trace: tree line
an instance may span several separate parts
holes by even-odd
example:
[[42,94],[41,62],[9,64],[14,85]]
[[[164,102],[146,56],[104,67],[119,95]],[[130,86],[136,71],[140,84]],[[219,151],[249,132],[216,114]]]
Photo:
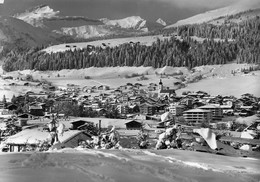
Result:
[[[220,64],[224,64],[235,61],[238,63],[254,63],[259,64],[260,52],[260,20],[258,16],[253,19],[245,21],[241,23],[234,23],[224,24],[220,26],[208,24],[192,25],[182,26],[174,29],[166,30],[162,33],[176,32],[182,38],[180,39],[173,35],[170,39],[161,40],[157,39],[150,47],[142,44],[129,42],[115,47],[103,46],[96,47],[90,46],[86,48],[82,49],[69,50],[64,52],[59,52],[50,54],[40,51],[40,48],[34,48],[24,51],[14,50],[6,54],[3,69],[7,71],[22,70],[27,69],[44,71],[49,70],[74,69],[79,69],[91,67],[104,67],[127,66],[150,66],[156,68],[167,66],[180,67],[184,66],[190,68],[203,65]],[[204,41],[197,41],[193,36],[204,38]]]

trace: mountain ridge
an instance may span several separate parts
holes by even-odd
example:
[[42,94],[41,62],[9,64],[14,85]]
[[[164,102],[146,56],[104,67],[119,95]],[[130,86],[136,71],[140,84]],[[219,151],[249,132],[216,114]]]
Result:
[[184,25],[195,24],[207,23],[214,20],[215,19],[217,19],[221,17],[226,17],[234,15],[251,10],[255,10],[260,8],[260,3],[256,1],[252,1],[255,3],[247,3],[249,4],[239,2],[229,6],[205,12],[200,14],[195,15],[186,19],[180,20],[175,23],[171,25],[166,26],[165,29],[172,28]]

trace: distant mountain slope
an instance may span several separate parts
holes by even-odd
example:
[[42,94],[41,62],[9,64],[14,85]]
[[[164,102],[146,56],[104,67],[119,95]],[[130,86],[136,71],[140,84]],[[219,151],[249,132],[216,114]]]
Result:
[[86,26],[72,27],[65,27],[61,28],[61,32],[57,31],[55,32],[59,33],[72,36],[78,38],[83,38],[87,39],[92,37],[96,37],[109,35],[115,33],[115,32],[110,31],[106,26],[102,25],[84,25]]
[[156,20],[157,23],[162,25],[165,26],[168,24],[163,20],[160,18]]
[[138,34],[154,30],[163,28],[163,21],[157,22],[148,22],[144,19],[139,16],[132,16],[121,19],[116,19],[112,20],[105,18],[99,20],[86,17],[72,16],[60,16],[58,11],[53,10],[53,9],[46,5],[42,5],[31,9],[24,12],[25,13],[17,14],[14,17],[22,20],[36,27],[40,27],[59,34],[72,36],[78,38],[86,39],[87,38],[116,35],[129,35]]
[[27,11],[20,14],[15,15],[14,17],[18,19],[22,20],[32,25],[32,26],[39,27],[45,27],[45,26],[43,22],[44,19],[49,19],[55,17],[59,14],[59,11],[55,11],[48,6],[46,5],[42,5],[28,10]]
[[214,10],[205,12],[206,13],[199,14],[183,20],[181,20],[175,23],[176,24],[169,25],[166,27],[164,28],[169,28],[176,27],[184,25],[193,24],[198,24],[206,22],[209,22],[219,18],[222,18],[226,16],[234,15],[239,13],[244,12],[251,10],[255,10],[259,8],[260,8],[260,1],[246,1],[242,2],[240,1],[239,3],[231,5],[230,6]]
[[9,44],[13,44],[13,46],[27,46],[31,47],[32,46],[36,46],[53,43],[58,43],[59,41],[57,40],[59,36],[53,33],[43,30],[44,29],[34,27],[27,23],[21,20],[11,17],[0,17],[0,46],[6,45]]
[[131,29],[146,31],[148,31],[148,28],[146,26],[146,20],[143,19],[139,16],[130,16],[132,17],[127,17],[122,19],[114,20],[110,20],[106,18],[101,19],[102,22],[106,25],[114,26],[122,28]]

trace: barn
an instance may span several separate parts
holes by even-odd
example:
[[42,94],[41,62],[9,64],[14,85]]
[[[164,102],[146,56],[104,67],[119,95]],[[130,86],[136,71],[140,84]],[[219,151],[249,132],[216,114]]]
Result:
[[75,120],[77,121],[73,121],[69,124],[71,124],[71,128],[69,129],[74,130],[76,130],[80,128],[81,128],[81,126],[85,125],[83,126],[88,125],[94,125],[94,123],[89,121],[81,120]]
[[125,123],[127,131],[128,130],[140,130],[142,126],[142,123],[138,121],[134,120],[130,120],[132,121],[129,121]]

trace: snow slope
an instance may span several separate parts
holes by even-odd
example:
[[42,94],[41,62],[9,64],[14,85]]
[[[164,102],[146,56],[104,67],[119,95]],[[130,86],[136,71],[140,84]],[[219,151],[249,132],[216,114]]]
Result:
[[[62,44],[51,46],[41,51],[44,51],[48,53],[54,52],[53,53],[57,52],[61,52],[72,49],[70,48],[71,47],[76,46],[77,50],[78,49],[86,48],[88,45],[97,46],[102,46],[103,43],[110,47],[117,46],[121,44],[132,42],[136,43],[137,42],[144,45],[150,45],[157,40],[157,38],[161,39],[165,39],[170,37],[164,37],[161,35],[157,35],[159,36],[151,36],[133,37],[122,38],[112,39],[108,39],[95,41],[89,42],[80,42],[74,43]],[[70,45],[71,46],[69,47],[66,47],[66,45]]]
[[132,182],[141,182],[145,181],[156,182],[185,182],[192,181],[209,182],[207,181],[216,182],[221,181],[238,182],[259,181],[260,176],[258,168],[259,166],[259,159],[251,160],[248,159],[213,155],[211,154],[178,150],[164,150],[158,151],[136,150],[102,150],[76,149],[70,149],[66,148],[61,150],[39,153],[20,153],[4,154],[0,155],[0,172],[1,180],[7,182],[15,181],[24,182],[30,182],[61,181],[65,182],[80,181],[97,182],[113,182],[117,181]]
[[249,10],[257,9],[260,8],[260,1],[258,0],[252,0],[250,1],[239,1],[239,2],[229,6],[222,8],[210,11],[204,12],[206,13],[199,14],[183,20],[180,20],[174,24],[170,25],[164,28],[168,28],[177,27],[182,25],[193,24],[198,24],[211,21],[220,17],[226,16],[233,15]]

